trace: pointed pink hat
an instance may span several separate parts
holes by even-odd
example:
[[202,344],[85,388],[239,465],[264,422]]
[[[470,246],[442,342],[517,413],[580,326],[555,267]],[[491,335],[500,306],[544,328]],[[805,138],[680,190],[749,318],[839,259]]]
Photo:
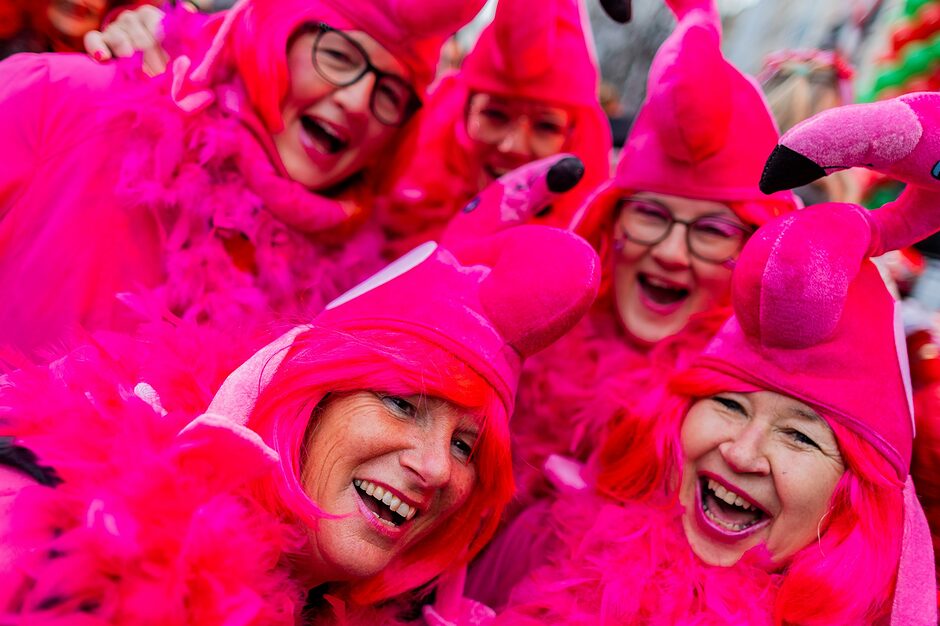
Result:
[[461,71],[471,90],[571,106],[597,106],[599,74],[582,0],[499,0],[492,24],[484,29],[473,49],[465,58]]
[[677,27],[659,49],[650,68],[646,99],[636,119],[620,158],[614,179],[599,191],[576,219],[577,230],[589,234],[596,233],[610,217],[617,199],[629,192],[644,191],[728,203],[745,223],[759,225],[796,207],[791,192],[781,192],[768,197],[758,187],[763,164],[778,141],[778,131],[762,93],[754,80],[739,71],[723,57],[720,49],[721,37],[720,20],[713,0],[669,0],[668,4],[677,16]]
[[761,228],[749,241],[738,260],[733,279],[734,315],[693,365],[718,371],[742,381],[799,399],[858,434],[882,454],[905,483],[905,513],[900,565],[892,624],[936,624],[936,593],[930,536],[909,477],[914,426],[906,344],[898,304],[888,292],[875,266],[867,259],[910,244],[940,229],[940,154],[935,136],[940,124],[940,94],[917,94],[883,102],[832,109],[810,119],[786,133],[768,161],[761,185],[769,191],[798,186],[832,172],[861,164],[909,183],[901,198],[873,212],[851,204],[821,204],[783,217]]

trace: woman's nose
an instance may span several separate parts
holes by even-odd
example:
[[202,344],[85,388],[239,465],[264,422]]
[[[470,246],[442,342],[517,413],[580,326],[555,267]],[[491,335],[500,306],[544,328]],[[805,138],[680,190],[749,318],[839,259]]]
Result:
[[440,488],[444,486],[450,481],[452,466],[454,459],[450,449],[450,436],[448,432],[446,437],[440,434],[425,432],[419,439],[415,440],[412,446],[401,452],[400,461],[403,466],[414,474],[422,486],[432,488]]
[[688,267],[690,263],[691,257],[685,234],[687,227],[683,224],[674,222],[666,238],[653,246],[652,253],[653,257],[663,266],[669,268],[681,268]]
[[333,94],[334,101],[336,102],[346,110],[352,112],[369,112],[371,96],[376,81],[376,77],[372,72],[368,72],[354,83],[341,87],[337,87]]
[[497,145],[498,150],[503,153],[520,155],[529,157],[533,156],[531,145],[532,139],[530,122],[525,118],[516,118],[508,132]]
[[719,444],[719,451],[729,467],[737,473],[767,475],[770,471],[770,464],[765,452],[766,431],[759,423],[751,422],[727,440]]

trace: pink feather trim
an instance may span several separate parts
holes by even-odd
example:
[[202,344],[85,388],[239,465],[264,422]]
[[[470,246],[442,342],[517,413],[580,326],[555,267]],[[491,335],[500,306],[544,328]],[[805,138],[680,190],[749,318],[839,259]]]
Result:
[[767,572],[757,550],[750,552],[733,568],[712,567],[704,564],[691,551],[682,528],[679,509],[669,506],[662,508],[640,505],[621,506],[589,494],[576,494],[560,500],[553,506],[546,522],[556,545],[548,551],[549,563],[533,572],[513,589],[509,607],[497,620],[497,624],[626,624],[715,626],[730,624],[770,624],[779,576]]
[[190,414],[156,410],[154,394],[134,395],[139,383],[122,364],[95,347],[86,347],[49,366],[9,374],[0,390],[0,435],[15,435],[18,443],[34,451],[42,464],[53,466],[65,482],[56,488],[29,486],[18,494],[10,525],[1,540],[23,549],[17,568],[26,581],[0,581],[0,585],[21,584],[15,606],[9,608],[21,623],[64,624],[293,624],[303,602],[303,591],[291,580],[282,555],[299,549],[298,532],[256,504],[245,487],[268,470],[271,459],[236,440],[239,455],[219,454],[233,434],[225,429],[204,429],[196,437],[176,436],[181,426],[194,417]]

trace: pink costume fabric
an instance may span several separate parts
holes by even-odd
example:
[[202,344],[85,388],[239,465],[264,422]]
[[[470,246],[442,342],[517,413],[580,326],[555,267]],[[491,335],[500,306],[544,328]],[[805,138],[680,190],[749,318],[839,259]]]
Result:
[[444,76],[432,88],[424,113],[415,157],[389,195],[383,198],[379,208],[382,225],[390,238],[390,254],[400,254],[416,244],[436,237],[451,217],[480,190],[480,164],[474,154],[474,143],[467,135],[465,114],[470,95],[480,92],[567,108],[574,112],[572,132],[563,149],[584,161],[585,175],[578,187],[559,201],[542,221],[562,227],[595,186],[608,177],[611,142],[609,125],[598,101],[599,75],[583,0],[502,0],[497,6],[494,21],[483,31],[458,72]]
[[713,2],[706,0],[678,0],[668,3],[679,19],[676,29],[657,52],[648,80],[648,95],[625,146],[614,177],[601,186],[574,218],[573,227],[599,248],[605,269],[600,296],[593,310],[575,330],[531,362],[524,373],[516,419],[513,424],[519,486],[523,501],[545,490],[541,467],[549,453],[568,454],[585,461],[609,423],[638,397],[645,396],[701,350],[731,312],[726,307],[696,314],[681,332],[650,349],[633,345],[625,334],[614,302],[612,278],[614,255],[611,238],[619,200],[639,190],[726,203],[744,222],[756,226],[797,207],[789,191],[766,197],[758,188],[763,163],[779,138],[774,122],[757,84],[726,61],[720,53],[720,23]]
[[[851,204],[825,204],[781,217],[758,230],[741,253],[733,280],[734,314],[691,367],[722,374],[732,390],[766,389],[801,400],[865,440],[894,468],[904,510],[898,535],[900,559],[888,623],[909,626],[934,625],[937,619],[933,555],[928,528],[909,476],[913,422],[906,350],[896,304],[868,257],[908,244],[940,229],[940,219],[934,209],[938,191],[938,150],[931,131],[940,121],[940,97],[933,93],[907,96],[881,103],[838,108],[812,118],[787,133],[768,161],[761,186],[770,191],[798,186],[835,171],[862,164],[909,183],[899,200],[871,213]],[[751,551],[733,568],[707,567],[693,556],[677,518],[680,513],[628,502],[624,507],[585,492],[561,499],[539,522],[555,529],[557,541],[552,550],[554,565],[535,572],[514,590],[511,608],[497,622],[510,624],[541,623],[590,624],[627,623],[674,624],[774,623],[775,590],[788,573],[768,574],[758,552]]]
[[409,154],[408,127],[404,128],[399,153],[390,155],[331,197],[314,193],[288,178],[270,137],[281,128],[279,103],[287,88],[284,53],[289,36],[305,21],[321,21],[369,32],[410,69],[419,94],[431,80],[443,38],[471,18],[480,3],[440,2],[432,10],[411,0],[372,0],[368,2],[244,0],[226,14],[207,21],[181,10],[167,21],[169,37],[187,41],[166,75],[149,82],[137,77],[133,61],[100,66],[84,56],[22,55],[0,65],[4,147],[0,181],[0,299],[17,305],[0,307],[0,343],[28,352],[43,352],[81,327],[131,329],[139,319],[173,315],[202,322],[263,325],[273,316],[309,315],[380,266],[381,235],[366,223],[373,196],[393,173],[391,165]]
[[[39,463],[54,468],[63,482],[58,487],[22,486],[5,479],[0,494],[16,491],[11,519],[0,520],[0,545],[15,546],[16,559],[0,570],[6,622],[51,624],[300,624],[305,591],[289,560],[303,551],[304,538],[297,520],[317,520],[324,514],[300,491],[298,458],[310,410],[269,416],[254,409],[305,370],[304,394],[312,407],[328,393],[374,388],[370,385],[402,385],[450,359],[467,365],[494,391],[502,410],[488,416],[506,427],[523,358],[560,336],[589,308],[600,278],[597,257],[589,245],[570,233],[541,226],[523,226],[455,239],[450,248],[427,243],[332,302],[311,324],[298,326],[255,354],[227,378],[205,412],[195,419],[188,403],[172,400],[181,383],[165,374],[179,363],[136,363],[133,343],[119,355],[101,345],[84,347],[46,368],[32,367],[8,375],[0,385],[0,433],[37,454]],[[391,610],[356,607],[339,596],[326,595],[315,623],[372,624],[398,622]],[[421,392],[447,399],[460,392],[446,375]],[[415,566],[430,579],[441,571],[404,562],[397,575],[414,577]],[[480,208],[504,201],[506,194],[494,188]],[[140,378],[148,372],[161,372],[161,390]],[[346,343],[354,356],[345,361],[333,355]],[[532,202],[551,199],[535,185]],[[542,289],[547,268],[552,267],[551,288]],[[518,193],[522,183],[517,179],[506,189]],[[386,362],[397,347],[408,352]],[[327,344],[334,352],[319,352]]]

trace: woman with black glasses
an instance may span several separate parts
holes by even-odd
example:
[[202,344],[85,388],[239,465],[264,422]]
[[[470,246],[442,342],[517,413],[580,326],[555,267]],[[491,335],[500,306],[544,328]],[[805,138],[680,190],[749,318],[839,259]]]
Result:
[[0,64],[0,134],[4,139],[0,183],[0,342],[28,352],[40,351],[80,328],[133,329],[141,316],[176,316],[224,325],[265,324],[272,314],[295,315],[317,311],[328,301],[378,266],[378,233],[366,226],[371,199],[410,153],[408,140],[444,38],[472,17],[482,2],[441,2],[430,8],[415,0],[317,1],[245,0],[228,13],[208,18],[182,11],[169,17],[165,27],[188,45],[163,76],[143,81],[133,58],[104,66],[79,56],[22,56]]

